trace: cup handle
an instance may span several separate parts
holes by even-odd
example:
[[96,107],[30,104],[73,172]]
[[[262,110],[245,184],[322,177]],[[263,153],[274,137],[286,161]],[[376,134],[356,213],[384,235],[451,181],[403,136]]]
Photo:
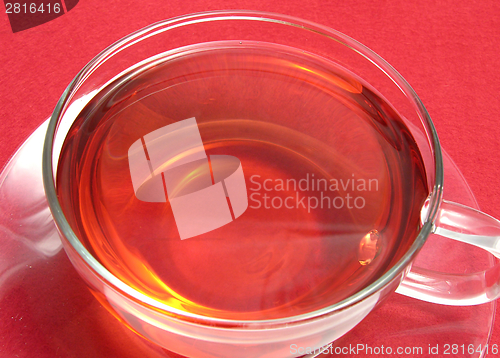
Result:
[[[486,270],[468,274],[453,274],[439,273],[413,266],[396,291],[401,294],[429,302],[447,305],[462,306],[476,305],[493,301],[500,296],[500,264]],[[500,221],[477,210],[455,203],[444,200],[441,205],[434,226],[434,234],[479,247],[489,252],[497,258],[500,258]]]

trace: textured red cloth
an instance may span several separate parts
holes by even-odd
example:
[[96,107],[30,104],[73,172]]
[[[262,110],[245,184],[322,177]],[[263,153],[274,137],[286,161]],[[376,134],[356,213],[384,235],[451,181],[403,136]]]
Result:
[[[409,2],[404,0],[300,1],[295,0],[270,2],[260,0],[168,1],[81,0],[70,12],[51,21],[23,31],[13,33],[3,7],[0,17],[0,166],[4,165],[17,148],[39,124],[49,116],[62,92],[77,72],[100,51],[118,39],[149,24],[163,19],[194,12],[219,9],[253,9],[293,15],[332,27],[358,40],[382,56],[404,76],[419,95],[434,121],[443,146],[455,161],[469,183],[482,210],[496,217],[500,217],[500,202],[497,198],[500,184],[500,61],[498,56],[500,45],[500,4],[498,0],[458,1],[454,0]],[[500,344],[500,322],[494,328],[490,344]],[[395,305],[403,320],[406,313],[404,305]],[[0,357],[8,357],[2,354],[2,342],[0,342]],[[405,341],[405,346],[411,346],[411,341]],[[468,342],[441,342],[463,344]]]

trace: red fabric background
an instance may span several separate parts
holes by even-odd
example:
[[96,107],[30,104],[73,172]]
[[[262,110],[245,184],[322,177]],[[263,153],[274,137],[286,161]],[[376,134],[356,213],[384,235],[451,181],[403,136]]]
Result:
[[[500,44],[500,2],[496,0],[424,0],[413,2],[400,0],[302,1],[292,0],[272,3],[260,0],[168,1],[82,0],[71,12],[45,24],[13,34],[7,16],[1,7],[0,24],[0,167],[4,165],[16,149],[41,122],[49,116],[62,92],[79,69],[104,48],[129,33],[158,20],[194,12],[218,9],[254,9],[294,15],[332,27],[362,42],[386,59],[405,77],[422,99],[435,123],[443,146],[455,161],[463,173],[476,197],[482,210],[496,217],[500,217],[500,203],[497,199],[500,182],[500,94],[500,60],[498,55]],[[500,343],[500,320],[496,321],[491,344]]]

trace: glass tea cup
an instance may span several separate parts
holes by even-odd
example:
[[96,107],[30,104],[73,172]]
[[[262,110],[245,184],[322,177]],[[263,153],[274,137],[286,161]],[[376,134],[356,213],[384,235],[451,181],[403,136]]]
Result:
[[459,276],[428,273],[411,266],[430,233],[434,233],[483,248],[498,257],[499,221],[475,210],[443,200],[443,164],[440,144],[430,117],[413,89],[388,63],[363,45],[332,29],[290,16],[248,11],[221,11],[187,15],[153,24],[126,37],[104,50],[81,70],[62,95],[49,124],[43,154],[43,177],[47,199],[69,258],[98,300],[118,319],[140,335],[166,349],[188,357],[299,357],[305,353],[299,347],[321,348],[351,330],[393,291],[423,300],[447,305],[474,305],[497,299],[499,274],[492,270],[472,283]]

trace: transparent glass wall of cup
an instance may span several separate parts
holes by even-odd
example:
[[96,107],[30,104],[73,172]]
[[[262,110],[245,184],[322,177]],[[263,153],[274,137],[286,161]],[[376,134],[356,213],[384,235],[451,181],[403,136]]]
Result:
[[[188,15],[153,24],[126,37],[106,49],[85,66],[66,89],[56,107],[49,125],[43,153],[43,172],[46,195],[66,251],[72,263],[94,294],[112,314],[136,332],[151,341],[171,351],[193,358],[218,357],[297,357],[301,354],[291,352],[291,345],[302,347],[321,347],[343,335],[355,326],[379,303],[389,294],[395,291],[420,299],[441,304],[460,305],[480,304],[496,299],[500,294],[499,285],[500,273],[496,268],[465,277],[445,274],[431,275],[410,266],[428,236],[433,233],[481,247],[499,258],[500,223],[487,215],[442,199],[443,173],[441,150],[435,129],[427,112],[412,88],[390,65],[373,52],[354,40],[332,29],[293,17],[275,14],[246,11],[222,11]],[[422,210],[420,232],[405,255],[382,276],[367,287],[336,304],[322,309],[297,316],[276,319],[244,321],[219,319],[185,312],[166,305],[147,296],[126,285],[99,263],[82,244],[69,225],[61,209],[56,192],[57,161],[66,135],[81,109],[103,86],[131,68],[139,68],[143,61],[186,46],[202,43],[227,40],[238,41],[253,41],[284,45],[318,55],[340,65],[356,74],[379,91],[406,120],[417,142],[424,161],[430,195]]]

